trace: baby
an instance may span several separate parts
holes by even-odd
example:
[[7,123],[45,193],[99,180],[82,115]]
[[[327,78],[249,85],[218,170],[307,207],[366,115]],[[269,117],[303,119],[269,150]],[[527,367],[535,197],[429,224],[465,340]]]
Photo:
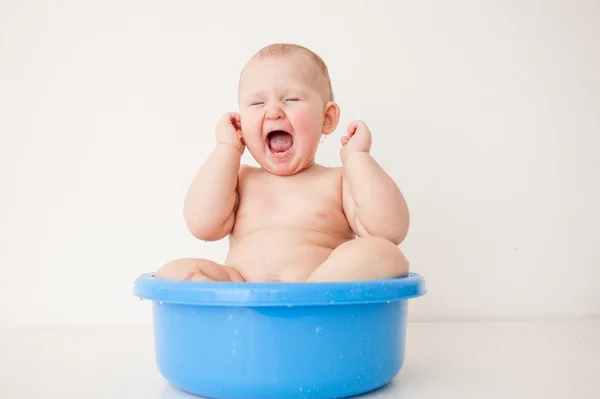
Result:
[[[331,168],[315,164],[315,154],[322,135],[329,135],[336,129],[341,111],[334,101],[327,67],[320,57],[302,46],[287,44],[275,44],[262,49],[249,60],[240,76],[238,97],[239,113],[225,113],[216,128],[216,146],[193,180],[184,203],[184,219],[191,233],[199,239],[211,242],[229,236],[230,250],[223,265],[204,259],[179,259],[166,264],[155,273],[155,277],[177,280],[251,282],[326,282],[382,279],[405,276],[408,272],[408,262],[397,246],[405,239],[409,224],[409,214],[404,197],[394,182],[369,154],[372,136],[366,124],[361,121],[351,122],[341,140],[341,167]],[[261,168],[241,165],[241,157],[246,147]]]

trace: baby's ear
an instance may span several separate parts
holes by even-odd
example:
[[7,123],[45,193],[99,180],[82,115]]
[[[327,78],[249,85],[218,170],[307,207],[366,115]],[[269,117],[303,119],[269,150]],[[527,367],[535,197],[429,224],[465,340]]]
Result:
[[332,133],[336,128],[339,122],[340,116],[340,109],[338,105],[334,101],[330,101],[325,105],[324,112],[325,110],[324,121],[322,131],[323,134],[328,135]]

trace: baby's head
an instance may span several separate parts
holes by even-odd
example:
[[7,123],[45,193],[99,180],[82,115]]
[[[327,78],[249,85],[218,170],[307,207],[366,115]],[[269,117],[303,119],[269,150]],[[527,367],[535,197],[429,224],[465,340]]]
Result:
[[339,108],[333,100],[333,95],[327,67],[321,58],[311,51],[301,46],[290,44],[275,44],[263,48],[253,56],[243,69],[240,78],[238,96],[242,134],[248,150],[264,170],[279,175],[292,175],[312,165],[321,136],[331,134],[337,126],[339,119]]

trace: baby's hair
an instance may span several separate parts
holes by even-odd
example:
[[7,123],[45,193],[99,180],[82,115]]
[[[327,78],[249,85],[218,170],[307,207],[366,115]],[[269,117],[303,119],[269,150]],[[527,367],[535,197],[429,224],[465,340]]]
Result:
[[326,101],[332,101],[334,98],[331,82],[327,65],[325,63],[321,57],[306,47],[300,45],[287,43],[276,43],[267,46],[258,51],[252,58],[256,58],[261,59],[269,57],[278,57],[290,55],[296,52],[302,52],[308,55],[313,62],[317,70],[319,77],[325,80],[327,95]]

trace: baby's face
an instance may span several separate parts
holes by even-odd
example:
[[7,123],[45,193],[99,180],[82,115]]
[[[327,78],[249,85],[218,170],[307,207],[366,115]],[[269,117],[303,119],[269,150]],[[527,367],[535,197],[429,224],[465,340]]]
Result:
[[249,151],[263,169],[278,175],[288,175],[296,173],[311,165],[324,128],[326,105],[324,100],[323,85],[309,59],[303,53],[284,56],[250,60],[240,79],[239,102],[242,135]]

